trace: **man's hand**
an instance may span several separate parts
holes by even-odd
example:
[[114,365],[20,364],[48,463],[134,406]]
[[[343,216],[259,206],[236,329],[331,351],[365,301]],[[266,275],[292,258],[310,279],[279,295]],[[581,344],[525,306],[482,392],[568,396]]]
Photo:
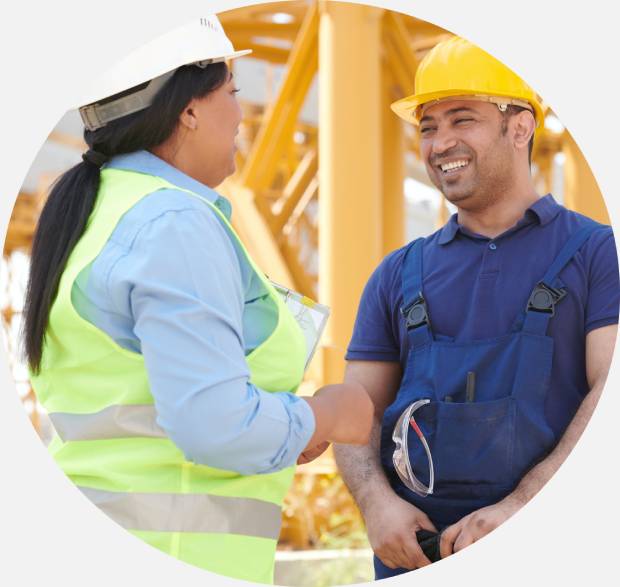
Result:
[[297,463],[299,465],[306,464],[314,460],[326,451],[331,442],[325,441],[310,449],[304,450],[298,458]]
[[377,501],[373,507],[366,508],[364,514],[369,540],[373,551],[386,566],[392,569],[400,567],[411,570],[431,564],[430,560],[424,555],[416,539],[416,532],[421,529],[437,532],[429,518],[419,509],[392,493]]
[[521,504],[511,500],[510,496],[496,504],[479,509],[464,517],[460,521],[445,529],[441,534],[440,547],[440,553],[442,559],[467,547],[488,534],[508,519],[520,508]]

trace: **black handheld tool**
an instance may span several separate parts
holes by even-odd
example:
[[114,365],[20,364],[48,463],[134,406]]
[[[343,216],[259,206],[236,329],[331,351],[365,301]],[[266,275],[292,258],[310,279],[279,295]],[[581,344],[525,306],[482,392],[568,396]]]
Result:
[[416,532],[416,539],[426,557],[432,562],[436,562],[441,559],[440,550],[440,545],[441,533],[437,533],[423,529]]

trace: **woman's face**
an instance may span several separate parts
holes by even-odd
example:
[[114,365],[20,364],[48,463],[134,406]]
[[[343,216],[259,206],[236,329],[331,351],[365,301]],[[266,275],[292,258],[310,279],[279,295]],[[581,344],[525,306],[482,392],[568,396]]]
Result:
[[191,112],[189,133],[184,136],[191,143],[192,175],[201,182],[212,187],[219,185],[223,180],[235,171],[235,155],[237,148],[235,144],[235,140],[242,117],[241,109],[236,97],[237,89],[231,72],[227,81],[219,88],[201,99],[193,100],[185,112]]

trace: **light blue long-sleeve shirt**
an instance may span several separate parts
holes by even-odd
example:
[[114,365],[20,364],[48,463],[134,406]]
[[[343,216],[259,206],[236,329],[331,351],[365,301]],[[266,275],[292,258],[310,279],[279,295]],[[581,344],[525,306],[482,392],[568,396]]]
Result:
[[[246,355],[263,342],[275,327],[278,312],[260,279],[254,273],[237,243],[233,241],[213,210],[193,196],[179,190],[169,189],[150,193],[124,215],[96,260],[79,275],[72,290],[72,301],[81,316],[105,332],[122,347],[143,355],[160,425],[190,461],[247,474],[275,472],[294,463],[314,432],[314,417],[308,403],[287,392],[268,393],[251,384]],[[106,166],[159,176],[175,185],[205,197],[230,219],[231,205],[217,193],[148,152],[142,151],[113,158]]]

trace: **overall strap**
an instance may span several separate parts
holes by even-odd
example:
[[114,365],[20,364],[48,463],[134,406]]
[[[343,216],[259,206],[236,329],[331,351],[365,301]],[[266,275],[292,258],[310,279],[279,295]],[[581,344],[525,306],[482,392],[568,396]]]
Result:
[[422,284],[423,274],[422,260],[424,237],[412,242],[407,248],[404,255],[402,265],[402,282],[403,304],[400,311],[404,318],[407,330],[407,334],[412,350],[419,348],[433,340],[427,306],[423,294]]
[[589,219],[586,224],[572,234],[546,272],[542,279],[534,288],[528,301],[522,331],[545,336],[550,319],[555,315],[555,307],[566,295],[566,288],[559,287],[556,281],[560,272],[567,265],[582,246],[590,237],[592,233],[605,226]]

